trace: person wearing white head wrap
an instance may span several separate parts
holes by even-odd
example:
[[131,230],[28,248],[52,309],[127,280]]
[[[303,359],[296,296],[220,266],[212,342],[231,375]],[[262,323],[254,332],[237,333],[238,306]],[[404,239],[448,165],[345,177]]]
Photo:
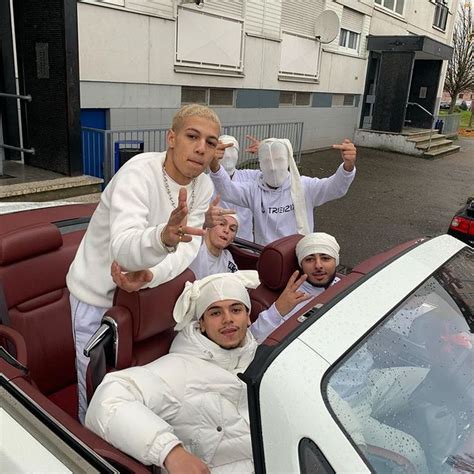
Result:
[[340,248],[335,238],[329,234],[319,232],[306,235],[298,243],[295,250],[298,262],[304,274],[300,276],[298,270],[291,276],[285,289],[280,296],[270,308],[261,312],[251,328],[252,333],[259,343],[266,339],[268,335],[308,303],[308,300],[317,296],[340,280],[336,275],[336,267],[339,263],[339,252]]
[[197,256],[189,267],[193,272],[197,280],[212,274],[229,272],[232,273],[236,272],[238,268],[231,254],[226,248],[234,241],[239,225],[239,220],[237,214],[228,214],[223,216],[222,221],[213,227],[207,230]]
[[[230,135],[221,135],[218,140],[225,144],[232,143],[233,146],[225,149],[223,157],[221,161],[222,165],[232,181],[236,183],[242,183],[254,181],[260,174],[259,170],[249,169],[237,169],[238,155],[240,149],[239,144],[236,138]],[[222,208],[234,209],[239,217],[239,225],[237,237],[253,242],[254,240],[252,211],[250,209],[232,204],[221,199],[220,204]]]
[[[346,194],[355,176],[355,162],[356,154],[355,147],[346,139],[343,144],[333,146],[341,151],[343,162],[332,176],[325,178],[311,178],[299,175],[294,159],[291,144],[288,140],[268,139],[260,143],[259,152],[261,170],[257,180],[251,182],[239,183],[233,182],[220,164],[217,156],[210,164],[210,175],[216,190],[228,206],[242,206],[251,210],[254,224],[254,242],[265,245],[279,238],[297,233],[304,235],[314,230],[314,208],[332,200],[340,198]],[[285,147],[288,166],[285,171]],[[273,165],[272,158],[279,158]]]
[[92,398],[86,417],[86,426],[115,446],[144,464],[160,466],[170,472],[193,472],[244,473],[254,473],[247,400],[245,384],[236,375],[245,371],[255,355],[257,344],[248,327],[250,300],[245,284],[256,285],[255,275],[244,272],[240,276],[233,274],[213,275],[193,283],[188,282],[175,307],[174,314],[180,330],[174,340],[168,354],[142,367],[135,367],[107,374]]

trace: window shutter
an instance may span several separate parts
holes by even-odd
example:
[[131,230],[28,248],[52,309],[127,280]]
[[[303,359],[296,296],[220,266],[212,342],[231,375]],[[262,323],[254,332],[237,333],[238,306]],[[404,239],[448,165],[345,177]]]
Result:
[[361,34],[363,25],[364,15],[354,10],[344,7],[343,9],[342,16],[341,27],[348,30]]
[[169,1],[165,0],[125,0],[125,8],[136,11],[150,14],[154,14],[159,16],[172,17],[174,16],[174,10],[173,3]]
[[235,17],[242,18],[243,16],[243,0],[205,0],[204,5],[205,10],[211,13],[216,13],[226,15],[230,15]]
[[300,0],[283,0],[282,9],[282,15],[281,26],[283,31],[314,37],[314,28],[315,20],[324,9],[324,0],[308,0],[304,1]]
[[281,0],[247,0],[245,7],[245,28],[246,32],[262,36],[266,38],[280,39]]

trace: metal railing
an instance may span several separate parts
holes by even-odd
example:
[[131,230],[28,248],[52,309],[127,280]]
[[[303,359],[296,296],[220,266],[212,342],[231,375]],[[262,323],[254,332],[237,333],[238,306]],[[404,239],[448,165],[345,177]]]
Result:
[[415,102],[407,102],[407,108],[409,105],[418,107],[420,109],[431,117],[431,122],[429,140],[428,147],[426,151],[429,151],[431,147],[432,136],[433,132],[433,125],[435,120],[435,116],[425,108],[419,104]]
[[[84,174],[95,176],[103,178],[105,183],[108,183],[121,164],[121,157],[125,154],[131,155],[145,152],[166,150],[166,136],[168,129],[105,130],[87,127],[82,127],[82,147]],[[222,134],[235,136],[240,145],[240,149],[238,167],[243,168],[255,167],[256,156],[244,151],[248,142],[245,136],[250,135],[258,139],[271,138],[288,138],[292,144],[296,163],[300,163],[303,131],[303,122],[288,122],[284,123],[251,124],[237,125],[226,125],[222,127]]]
[[[23,139],[21,131],[21,119],[20,122],[20,145],[19,147],[11,145],[8,145],[3,142],[3,135],[0,129],[0,176],[3,175],[3,162],[5,158],[3,150],[5,149],[27,153],[34,155],[36,150],[33,148],[23,148]],[[0,92],[0,97],[4,97],[8,99],[23,100],[31,103],[32,98],[31,95],[22,95],[6,93]],[[0,111],[0,128],[2,125],[2,117]]]

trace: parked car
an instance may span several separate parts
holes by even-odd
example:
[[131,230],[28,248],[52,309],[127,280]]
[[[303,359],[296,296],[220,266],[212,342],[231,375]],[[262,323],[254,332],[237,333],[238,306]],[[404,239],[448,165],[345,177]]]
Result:
[[[411,241],[363,262],[278,328],[258,349],[255,359],[241,378],[247,383],[254,460],[256,473],[293,472],[413,472],[426,466],[427,472],[463,472],[461,466],[472,472],[474,453],[474,388],[473,375],[474,283],[474,250],[453,236],[445,235],[436,238]],[[5,298],[5,309],[0,326],[0,394],[2,423],[5,412],[9,418],[9,436],[0,445],[0,456],[19,472],[40,464],[31,446],[40,444],[45,452],[72,472],[149,472],[149,469],[108,444],[78,423],[74,355],[65,274],[95,206],[73,205],[0,215],[0,282]],[[136,293],[116,292],[113,306],[104,317],[104,330],[91,350],[90,391],[107,371],[145,363],[166,353],[174,335],[171,311],[175,300],[192,273],[188,270],[171,282]],[[251,291],[252,317],[274,302],[298,264],[293,250],[301,236],[288,236],[263,248],[240,241],[231,249],[238,266],[258,269],[262,285]],[[31,434],[30,443],[14,459],[15,446]]]
[[451,222],[447,233],[463,241],[471,246],[474,246],[474,197],[469,197],[463,207],[457,211]]

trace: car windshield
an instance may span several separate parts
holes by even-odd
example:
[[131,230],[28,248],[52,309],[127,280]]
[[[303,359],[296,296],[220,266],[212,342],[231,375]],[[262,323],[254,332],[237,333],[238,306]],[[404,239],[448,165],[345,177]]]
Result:
[[474,349],[473,321],[474,307],[474,251],[465,248],[439,269],[396,308],[355,348],[327,374],[325,378],[328,402],[332,412],[372,468],[378,472],[474,472]]

